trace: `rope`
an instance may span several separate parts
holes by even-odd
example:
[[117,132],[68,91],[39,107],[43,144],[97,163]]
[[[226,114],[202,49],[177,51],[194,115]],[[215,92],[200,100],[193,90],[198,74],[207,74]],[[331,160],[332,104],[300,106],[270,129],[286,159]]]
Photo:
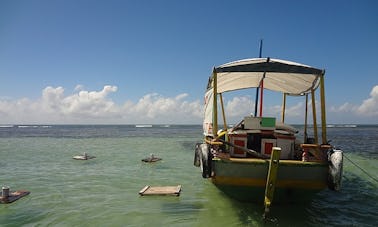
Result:
[[345,153],[344,152],[344,157],[354,165],[358,168],[369,177],[373,180],[378,183],[378,179],[369,174],[368,172],[363,169],[355,163],[349,158],[347,157]]

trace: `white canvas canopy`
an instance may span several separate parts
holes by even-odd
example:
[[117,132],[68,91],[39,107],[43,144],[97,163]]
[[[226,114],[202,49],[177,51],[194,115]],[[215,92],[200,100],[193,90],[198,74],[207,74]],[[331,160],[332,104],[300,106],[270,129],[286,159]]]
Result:
[[213,88],[214,72],[217,76],[217,93],[221,93],[241,89],[259,87],[262,78],[264,78],[264,89],[285,93],[291,95],[302,95],[310,92],[318,87],[320,76],[324,74],[324,70],[317,69],[309,66],[294,62],[279,59],[261,58],[252,58],[232,62],[224,64],[215,68],[212,75],[209,80],[208,89]]
[[[284,60],[267,58],[252,58],[250,59],[245,59],[224,64],[214,68],[212,74],[209,79],[205,96],[204,117],[203,128],[204,134],[209,136],[214,135],[217,128],[214,118],[217,112],[214,108],[214,92],[220,94],[225,92],[243,89],[260,87],[262,80],[264,85],[264,89],[268,89],[274,91],[284,93],[288,95],[303,95],[317,89],[320,83],[321,78],[326,71],[320,69],[314,68],[310,66],[294,62]],[[214,90],[214,81],[216,81],[216,87]]]

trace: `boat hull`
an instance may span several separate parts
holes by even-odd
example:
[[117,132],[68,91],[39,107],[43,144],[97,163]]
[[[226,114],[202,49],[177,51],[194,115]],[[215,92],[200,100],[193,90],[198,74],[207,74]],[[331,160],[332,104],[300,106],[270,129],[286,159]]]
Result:
[[[212,173],[211,182],[228,195],[238,200],[243,201],[260,202],[264,200],[264,196],[266,184],[266,180],[269,166],[269,160],[257,159],[249,159],[233,158],[227,159],[213,158],[212,163]],[[288,160],[280,160],[279,164],[274,196],[274,202],[303,202],[310,201],[315,194],[327,187],[328,167],[327,163],[307,162]]]

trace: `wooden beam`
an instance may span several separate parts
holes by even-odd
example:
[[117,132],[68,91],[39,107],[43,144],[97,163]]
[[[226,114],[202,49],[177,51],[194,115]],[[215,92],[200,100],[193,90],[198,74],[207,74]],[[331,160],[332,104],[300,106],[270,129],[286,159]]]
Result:
[[273,200],[274,190],[275,188],[278,171],[279,161],[281,150],[281,148],[277,147],[273,147],[269,164],[269,168],[266,183],[264,205],[265,208],[264,217],[269,213],[271,205]]

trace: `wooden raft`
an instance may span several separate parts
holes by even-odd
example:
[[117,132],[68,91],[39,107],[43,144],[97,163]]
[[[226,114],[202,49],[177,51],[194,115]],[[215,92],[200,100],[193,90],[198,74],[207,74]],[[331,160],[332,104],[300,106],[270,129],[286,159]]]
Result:
[[30,192],[28,191],[23,190],[20,190],[16,191],[10,192],[8,197],[7,198],[3,198],[1,190],[0,193],[0,203],[11,203],[25,196],[30,194]]
[[179,196],[181,192],[181,185],[173,186],[150,186],[148,185],[139,191],[139,193],[141,196],[148,195],[172,195]]

